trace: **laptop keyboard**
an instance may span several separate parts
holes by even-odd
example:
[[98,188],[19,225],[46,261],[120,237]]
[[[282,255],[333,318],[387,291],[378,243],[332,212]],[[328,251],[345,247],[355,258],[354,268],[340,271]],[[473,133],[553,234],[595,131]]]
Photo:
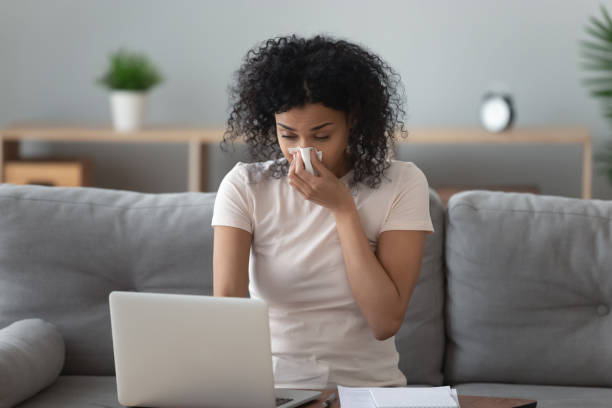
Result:
[[289,402],[293,400],[292,398],[276,398],[276,405],[277,407],[284,404]]

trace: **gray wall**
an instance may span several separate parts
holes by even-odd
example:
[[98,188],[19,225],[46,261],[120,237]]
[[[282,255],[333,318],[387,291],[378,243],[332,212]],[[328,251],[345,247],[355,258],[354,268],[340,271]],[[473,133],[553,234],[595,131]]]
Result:
[[[517,112],[516,125],[586,125],[592,133],[595,152],[612,136],[598,104],[582,86],[578,39],[586,37],[583,29],[589,15],[599,15],[599,1],[510,0],[382,1],[202,1],[164,1],[0,0],[0,127],[17,121],[44,120],[89,123],[111,123],[107,91],[92,82],[106,67],[108,53],[120,46],[146,52],[160,67],[168,80],[150,94],[147,123],[222,127],[228,113],[226,88],[246,51],[256,43],[270,37],[294,32],[303,35],[328,33],[363,44],[386,59],[402,76],[407,92],[408,127],[448,125],[478,125],[478,109],[482,94],[495,82],[502,82],[514,96]],[[570,146],[503,147],[497,146],[401,146],[398,158],[415,162],[427,174],[430,185],[455,184],[538,184],[544,194],[580,197],[580,148]],[[45,155],[84,156],[94,158],[97,186],[151,192],[185,191],[187,147],[179,144],[140,145],[136,144],[77,144],[29,142],[22,145],[21,154],[25,157]],[[244,155],[244,149],[229,157],[216,148],[210,154],[211,189],[215,190],[224,174]],[[612,199],[612,185],[594,170],[593,198]],[[604,1],[608,9],[612,10],[612,2]]]

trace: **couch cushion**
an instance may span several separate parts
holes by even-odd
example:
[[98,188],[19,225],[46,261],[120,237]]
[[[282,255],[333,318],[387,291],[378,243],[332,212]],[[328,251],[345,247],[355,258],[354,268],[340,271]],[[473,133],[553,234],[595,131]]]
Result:
[[454,386],[457,390],[458,394],[463,395],[485,396],[528,399],[537,401],[537,408],[608,408],[612,406],[612,388],[555,386],[490,383],[466,383]]
[[400,355],[399,367],[407,378],[408,384],[414,383],[436,385],[441,385],[443,380],[442,373],[445,334],[444,327],[444,282],[443,259],[445,216],[445,210],[441,201],[435,190],[430,189],[429,203],[430,207],[430,214],[435,232],[427,236],[419,279],[415,288],[404,318],[404,323],[395,337],[396,346]]
[[123,408],[124,406],[119,403],[117,395],[116,378],[113,376],[83,376],[70,375],[66,376],[61,376],[49,387],[21,403],[15,408],[54,408],[58,407],[67,408],[81,408],[85,407],[104,408]]
[[[117,395],[116,377],[112,376],[83,376],[69,375],[67,376],[60,376],[52,385],[30,398],[15,407],[18,408],[81,408],[85,407],[102,408],[125,408],[119,403]],[[408,386],[427,386],[422,384],[411,385]]]
[[66,356],[63,374],[114,374],[108,295],[114,290],[199,294],[212,294],[212,230],[210,226],[215,193],[183,193],[151,194],[95,188],[69,188],[0,184],[0,321],[0,327],[28,317],[40,318],[55,325],[65,339]]
[[592,386],[612,386],[612,346],[612,316],[609,309],[612,304],[612,202],[518,193],[470,191],[456,194],[449,200],[447,234],[445,251],[447,267],[447,352],[445,362],[445,383],[482,382]]

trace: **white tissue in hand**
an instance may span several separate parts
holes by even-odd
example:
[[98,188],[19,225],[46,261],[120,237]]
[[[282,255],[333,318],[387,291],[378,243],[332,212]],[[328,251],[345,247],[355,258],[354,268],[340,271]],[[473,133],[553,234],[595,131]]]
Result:
[[289,153],[293,153],[299,151],[300,151],[305,168],[310,174],[315,175],[315,172],[312,166],[310,158],[310,150],[314,149],[319,161],[322,161],[322,152],[313,147],[299,147],[295,148],[288,148]]

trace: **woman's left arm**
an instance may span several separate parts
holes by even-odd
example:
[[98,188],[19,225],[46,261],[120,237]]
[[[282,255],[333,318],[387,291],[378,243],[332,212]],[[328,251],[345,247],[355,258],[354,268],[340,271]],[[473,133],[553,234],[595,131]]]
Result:
[[360,221],[356,207],[350,209],[334,213],[349,282],[353,295],[377,340],[384,340],[394,335],[400,328],[410,299],[419,277],[427,232],[414,230],[395,230],[385,231],[380,234],[376,253],[373,252]]
[[315,177],[305,171],[299,154],[295,155],[289,171],[289,183],[307,199],[330,209],[334,215],[339,236],[350,287],[360,309],[377,339],[384,340],[394,335],[400,328],[409,302],[420,272],[427,231],[413,230],[388,230],[380,234],[376,254],[372,251],[360,220],[359,214],[349,190],[321,163],[311,150],[311,163],[321,176]]

